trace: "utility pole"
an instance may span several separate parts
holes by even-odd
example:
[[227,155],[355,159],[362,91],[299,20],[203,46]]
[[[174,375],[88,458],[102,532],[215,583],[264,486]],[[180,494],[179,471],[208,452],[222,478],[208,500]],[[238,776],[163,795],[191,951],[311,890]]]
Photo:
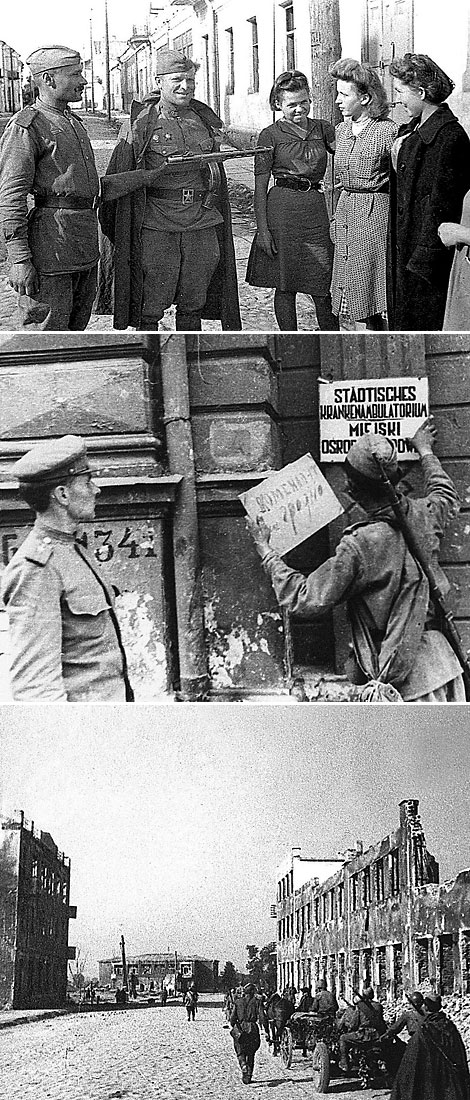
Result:
[[105,26],[105,64],[106,86],[107,117],[109,122],[111,119],[111,96],[110,73],[109,33],[108,18],[108,9],[107,0],[104,0]]
[[122,934],[120,943],[123,971],[123,988],[127,990],[128,988],[128,978],[126,957],[124,936]]
[[[330,65],[341,57],[340,22],[340,11],[339,0],[309,0],[311,51],[311,85],[313,104],[313,115],[330,121],[334,124],[340,121],[335,104],[336,86],[328,71]],[[330,163],[325,179],[326,187],[331,187],[333,179],[333,168]],[[331,214],[332,206],[331,200],[327,204]]]
[[91,77],[91,103],[92,113],[95,114],[94,87],[94,70],[93,47],[93,32],[92,19],[93,9],[90,9],[90,55]]

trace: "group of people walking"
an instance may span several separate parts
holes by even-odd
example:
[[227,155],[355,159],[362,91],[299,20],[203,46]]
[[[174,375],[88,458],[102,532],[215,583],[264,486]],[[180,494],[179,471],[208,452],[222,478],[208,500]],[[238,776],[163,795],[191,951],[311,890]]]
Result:
[[[321,980],[313,997],[309,986],[304,986],[299,1004],[295,1006],[296,994],[292,987],[280,994],[271,995],[285,1001],[289,1008],[286,1019],[295,1013],[309,1013],[322,1018],[329,1017],[334,1024],[339,1050],[338,1068],[344,1075],[350,1072],[349,1054],[352,1049],[366,1049],[377,1042],[383,1051],[383,1059],[393,1080],[391,1100],[465,1100],[470,1100],[470,1078],[465,1047],[459,1030],[443,1009],[441,996],[433,992],[414,991],[406,995],[406,1004],[393,1021],[385,1021],[383,1006],[371,987],[365,987],[361,993],[354,994],[352,1004],[344,1000],[338,1008],[335,992],[328,990],[326,980]],[[261,1044],[260,1028],[264,1031],[267,1042],[271,1042],[269,1028],[269,999],[258,993],[251,982],[232,998],[229,1015],[235,1051],[242,1073],[242,1082],[248,1085],[252,1081],[256,1052]],[[406,1045],[398,1037],[406,1030],[409,1036]]]
[[[206,104],[194,99],[196,64],[176,50],[159,50],[157,60],[158,89],[134,106],[121,132],[105,176],[99,181],[86,127],[68,105],[80,101],[85,83],[79,53],[63,46],[36,50],[28,59],[38,95],[34,103],[13,117],[0,142],[0,217],[10,264],[10,284],[19,294],[20,328],[85,329],[94,305],[98,312],[114,311],[114,327],[156,330],[167,307],[176,305],[176,329],[199,330],[202,317],[220,319],[223,329],[241,329],[230,206],[221,148],[223,122]],[[373,67],[348,58],[337,61],[330,69],[343,122],[335,128],[331,120],[310,117],[312,95],[306,75],[295,69],[277,76],[268,103],[280,117],[260,133],[255,158],[254,204],[257,227],[245,276],[249,285],[274,288],[274,313],[281,330],[297,329],[296,293],[312,297],[320,330],[339,330],[342,314],[372,330],[432,330],[467,327],[465,275],[460,253],[470,240],[470,228],[460,224],[465,195],[470,191],[470,139],[445,102],[455,85],[439,66],[424,54],[407,54],[390,65],[396,93],[410,120],[398,129],[390,117],[386,92]],[[330,220],[324,182],[329,157],[335,157]],[[446,296],[454,253],[458,267]]]

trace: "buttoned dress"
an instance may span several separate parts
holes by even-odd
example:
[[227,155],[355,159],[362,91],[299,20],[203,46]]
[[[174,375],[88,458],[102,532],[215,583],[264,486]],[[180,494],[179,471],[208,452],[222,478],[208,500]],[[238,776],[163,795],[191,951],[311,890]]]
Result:
[[363,320],[386,310],[386,248],[389,201],[390,150],[397,133],[396,124],[388,119],[369,119],[365,127],[355,135],[350,119],[345,121],[336,129],[335,184],[340,190],[331,230],[335,250],[331,290],[333,314],[337,315],[347,311],[353,320]]
[[38,700],[64,702],[112,701],[123,702],[130,698],[126,659],[114,605],[114,595],[103,579],[95,562],[73,535],[50,528],[38,518],[33,528],[4,571],[1,593],[9,619],[11,661],[10,675],[13,698],[20,702]]
[[[273,260],[260,248],[255,237],[251,249],[247,268],[246,281],[251,285],[270,287],[293,293],[302,292],[321,297],[327,296],[330,288],[333,253],[329,230],[329,221],[324,194],[315,186],[306,191],[274,186],[267,193],[267,222],[277,248],[277,254]],[[303,134],[300,128],[280,119],[260,132],[257,147],[267,147],[270,152],[257,154],[255,160],[255,176],[272,173],[273,178],[286,177],[308,181],[313,185],[320,185],[326,170],[328,152],[332,152],[335,134],[333,126],[326,120],[309,118],[307,128]]]
[[[42,328],[85,328],[90,315],[96,288],[96,275],[99,256],[97,215],[94,207],[99,187],[93,151],[86,131],[79,117],[68,109],[61,111],[38,101],[35,106],[26,108],[13,117],[6,128],[0,142],[0,216],[2,232],[10,264],[31,261],[40,277],[40,288],[35,300],[51,305],[51,315]],[[28,195],[34,198],[34,208],[28,214]]]

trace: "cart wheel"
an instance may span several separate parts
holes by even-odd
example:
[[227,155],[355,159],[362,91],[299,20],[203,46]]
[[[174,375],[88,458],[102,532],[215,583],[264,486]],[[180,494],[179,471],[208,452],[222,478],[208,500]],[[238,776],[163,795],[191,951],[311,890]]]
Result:
[[290,1067],[292,1062],[293,1048],[293,1039],[291,1031],[287,1029],[282,1033],[280,1047],[281,1058],[283,1064],[288,1070]]
[[330,1077],[330,1061],[328,1048],[325,1042],[319,1041],[314,1048],[312,1062],[313,1080],[314,1090],[318,1093],[327,1093]]

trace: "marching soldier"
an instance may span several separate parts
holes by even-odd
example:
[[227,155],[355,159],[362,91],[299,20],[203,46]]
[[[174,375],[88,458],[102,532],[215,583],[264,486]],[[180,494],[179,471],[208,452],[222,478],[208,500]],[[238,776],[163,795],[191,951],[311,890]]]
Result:
[[115,609],[113,593],[100,574],[99,568],[77,539],[78,527],[94,519],[96,498],[100,491],[93,479],[84,442],[80,437],[68,436],[38,444],[14,465],[13,471],[19,482],[21,495],[37,515],[33,528],[4,571],[1,594],[8,613],[10,634],[12,692],[15,701],[134,701],[128,677],[127,662]]
[[[92,148],[85,129],[78,116],[71,112],[69,104],[81,100],[86,82],[79,53],[66,47],[54,46],[36,50],[27,59],[39,95],[34,104],[25,108],[15,115],[6,128],[0,143],[0,217],[10,265],[8,282],[19,295],[19,326],[55,330],[84,330],[89,320],[96,291],[99,252],[97,217],[95,209],[99,185]],[[28,196],[34,199],[33,210],[28,214]]]

